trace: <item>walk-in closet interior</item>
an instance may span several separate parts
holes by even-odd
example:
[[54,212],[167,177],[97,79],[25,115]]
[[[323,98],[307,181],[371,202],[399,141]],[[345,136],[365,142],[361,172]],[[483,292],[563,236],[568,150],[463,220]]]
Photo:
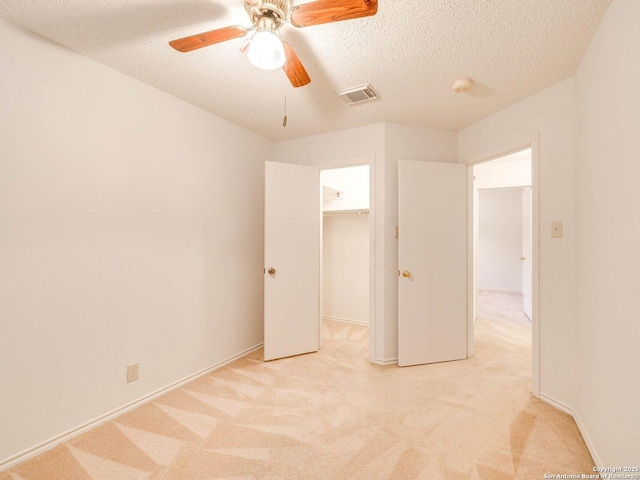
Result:
[[369,217],[369,165],[359,166],[326,170],[321,171],[321,180],[323,192],[323,264],[322,307],[324,320],[355,323],[369,325],[369,250],[370,246]]

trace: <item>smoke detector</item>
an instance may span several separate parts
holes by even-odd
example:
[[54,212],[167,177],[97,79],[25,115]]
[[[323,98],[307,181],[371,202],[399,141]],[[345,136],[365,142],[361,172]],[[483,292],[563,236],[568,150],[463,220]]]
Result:
[[454,92],[457,93],[463,93],[468,91],[471,87],[473,83],[472,80],[466,78],[462,78],[457,80],[456,80],[451,87]]
[[380,96],[377,91],[373,88],[371,84],[364,85],[347,89],[337,92],[338,95],[347,105],[352,106],[358,105],[380,99]]

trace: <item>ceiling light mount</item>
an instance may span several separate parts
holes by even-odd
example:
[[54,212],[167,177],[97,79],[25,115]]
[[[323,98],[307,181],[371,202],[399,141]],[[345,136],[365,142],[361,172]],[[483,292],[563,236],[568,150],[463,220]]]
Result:
[[472,86],[474,82],[470,79],[466,78],[462,78],[457,80],[453,83],[451,87],[454,92],[457,93],[464,93],[468,91]]
[[261,0],[250,2],[245,0],[244,4],[248,15],[256,28],[260,28],[260,24],[263,20],[268,19],[272,22],[273,30],[279,29],[284,23],[288,21],[287,18],[290,8],[290,0],[269,0],[265,1]]

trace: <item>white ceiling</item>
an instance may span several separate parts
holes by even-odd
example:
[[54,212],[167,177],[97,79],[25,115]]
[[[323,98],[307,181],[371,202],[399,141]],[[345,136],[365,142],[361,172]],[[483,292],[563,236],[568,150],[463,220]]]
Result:
[[[275,141],[383,122],[458,130],[573,75],[611,0],[380,0],[377,16],[300,29],[285,24],[281,34],[294,47],[312,79],[311,85],[293,90],[283,72],[255,69],[239,51],[244,39],[237,39],[182,55],[169,47],[167,41],[232,24],[249,25],[241,0],[1,0],[0,16],[84,55]],[[339,90],[371,82],[383,100],[354,107],[346,106],[334,93]],[[477,82],[468,94],[454,94],[449,87],[459,77],[468,77]],[[288,127],[282,128],[285,88],[287,93]]]

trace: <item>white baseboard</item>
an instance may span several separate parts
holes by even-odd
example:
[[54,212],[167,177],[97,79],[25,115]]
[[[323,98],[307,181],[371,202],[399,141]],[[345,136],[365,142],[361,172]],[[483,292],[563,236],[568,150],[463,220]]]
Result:
[[0,461],[0,472],[16,465],[28,459],[46,451],[108,421],[125,413],[189,382],[225,366],[230,363],[249,354],[263,346],[263,342],[257,345],[226,359],[153,392],[104,414],[96,418],[74,428],[12,456]]
[[375,359],[374,362],[375,364],[383,366],[391,365],[395,365],[398,363],[398,359],[396,358],[392,359],[389,359],[385,360],[379,359]]
[[351,319],[347,319],[338,317],[325,316],[324,315],[323,320],[328,320],[341,322],[350,323],[361,325],[364,325],[368,326],[369,324],[368,322]]
[[602,468],[603,466],[599,456],[595,450],[594,446],[578,414],[573,409],[554,399],[543,394],[540,394],[539,398],[544,402],[572,416],[588,449],[589,452],[596,466]]
[[574,414],[573,417],[583,438],[593,460],[596,466],[603,469],[604,465],[596,451],[594,446],[578,414]]
[[541,393],[539,399],[548,404],[574,417],[574,413],[573,409],[558,401],[546,395]]

